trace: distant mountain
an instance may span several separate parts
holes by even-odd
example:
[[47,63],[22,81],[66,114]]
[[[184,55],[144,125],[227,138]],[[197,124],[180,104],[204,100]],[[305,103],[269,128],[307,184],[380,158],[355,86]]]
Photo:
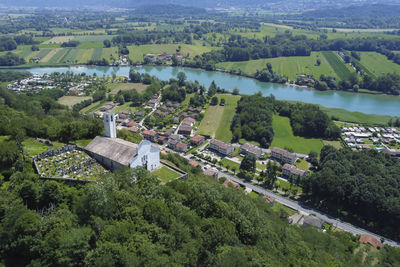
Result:
[[[327,8],[330,7],[343,7],[355,4],[370,3],[370,0],[327,0],[323,1],[317,0],[0,0],[0,6],[33,7],[63,7],[67,8],[98,7],[136,8],[144,5],[161,4],[169,4],[185,6],[190,6],[204,8],[222,9],[237,8],[258,8],[281,12],[285,11],[290,12]],[[379,0],[374,3],[385,3],[396,2],[396,0]]]

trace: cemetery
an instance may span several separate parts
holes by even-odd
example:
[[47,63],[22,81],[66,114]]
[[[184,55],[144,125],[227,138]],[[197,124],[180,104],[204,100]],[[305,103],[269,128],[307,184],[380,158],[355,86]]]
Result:
[[46,179],[60,179],[82,181],[95,181],[101,176],[108,172],[98,162],[74,145],[65,145],[64,147],[57,149],[50,149],[46,152],[33,157],[35,166],[40,177]]

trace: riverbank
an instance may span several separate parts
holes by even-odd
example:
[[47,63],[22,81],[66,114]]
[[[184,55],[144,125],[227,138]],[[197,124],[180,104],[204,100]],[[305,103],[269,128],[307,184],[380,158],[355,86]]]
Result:
[[342,109],[351,112],[360,112],[366,114],[374,114],[386,116],[400,116],[400,108],[399,110],[400,97],[383,95],[361,94],[356,94],[351,92],[335,91],[319,91],[311,89],[282,84],[277,84],[261,82],[252,78],[244,77],[216,71],[208,71],[200,69],[165,66],[91,66],[75,65],[63,67],[59,66],[55,67],[47,67],[41,66],[34,68],[18,68],[21,70],[27,70],[34,74],[41,74],[55,72],[65,72],[70,71],[77,74],[84,72],[89,75],[106,76],[111,76],[114,74],[118,76],[128,76],[131,68],[142,74],[146,73],[156,76],[161,80],[168,80],[176,77],[179,72],[185,72],[188,81],[193,81],[197,80],[201,85],[208,87],[214,80],[218,86],[232,92],[235,87],[239,89],[240,93],[249,95],[260,92],[265,96],[274,95],[276,99],[290,101],[300,101],[306,103],[318,104],[328,108]]

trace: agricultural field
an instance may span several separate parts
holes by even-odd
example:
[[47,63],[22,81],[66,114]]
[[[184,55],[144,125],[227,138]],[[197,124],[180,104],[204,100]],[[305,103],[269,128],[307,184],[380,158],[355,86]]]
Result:
[[54,37],[50,39],[43,42],[42,44],[62,44],[62,43],[70,41],[74,39],[76,37],[72,36],[57,36],[55,37]]
[[273,116],[273,121],[274,137],[271,146],[272,147],[288,148],[293,150],[293,151],[298,153],[309,154],[310,151],[316,151],[318,154],[323,146],[323,143],[321,139],[311,139],[298,136],[294,136],[293,132],[291,127],[289,118],[276,115]]
[[90,48],[88,49],[79,49],[78,53],[75,59],[79,62],[77,63],[88,63],[92,58],[94,51],[94,49],[90,49]]
[[94,48],[93,54],[92,56],[92,60],[101,60],[102,58],[102,48],[100,47],[96,47],[98,48]]
[[226,94],[221,95],[217,95],[219,102],[223,97],[226,102],[226,106],[215,105],[217,106],[209,106],[201,123],[199,127],[199,134],[208,135],[215,138],[226,142],[230,142],[232,138],[232,133],[230,129],[231,122],[235,113],[237,103],[241,96],[237,96]]
[[[285,57],[262,59],[239,62],[225,62],[217,64],[217,68],[228,70],[240,70],[247,74],[252,75],[258,70],[266,68],[267,63],[271,63],[273,70],[283,76],[287,77],[291,80],[296,80],[297,74],[311,74],[318,79],[322,74],[335,77],[340,78],[341,69],[338,74],[324,55],[323,52],[312,52],[310,56],[300,57],[302,56],[294,57]],[[347,66],[342,62],[339,61],[343,68],[347,70]],[[316,62],[319,59],[322,63],[317,67]],[[338,64],[336,61],[334,64]]]
[[185,56],[188,54],[192,58],[197,55],[216,49],[209,46],[203,46],[200,42],[196,42],[192,45],[182,44],[156,44],[146,45],[132,46],[128,46],[129,52],[130,50],[129,56],[132,61],[137,62],[143,62],[143,55],[150,53],[155,54],[167,53],[168,54],[176,53],[179,46],[181,46],[181,50],[180,53]]
[[51,50],[48,54],[41,58],[40,62],[42,63],[46,63],[50,61],[52,57],[56,55],[58,51],[59,52],[61,49],[62,48],[59,48]]
[[400,65],[397,64],[392,61],[387,59],[386,56],[383,55],[376,52],[360,52],[360,56],[361,58],[360,63],[369,71],[374,75],[377,76],[383,73],[391,73],[395,72],[400,74]]
[[182,175],[177,172],[165,166],[162,166],[162,167],[152,172],[153,175],[157,176],[160,181],[164,183],[167,183],[180,177]]
[[66,106],[71,107],[76,104],[88,99],[92,99],[91,98],[90,96],[64,96],[60,98],[56,101],[59,103]]
[[118,48],[116,47],[112,47],[108,48],[103,48],[102,50],[102,54],[101,58],[103,58],[109,61],[109,62],[113,62],[112,58],[113,59],[118,59],[119,55],[118,52]]
[[348,79],[348,78],[350,75],[351,74],[350,67],[343,62],[339,57],[336,52],[330,51],[323,51],[322,53],[333,69],[336,73],[339,79],[344,80]]
[[73,40],[76,41],[78,41],[82,43],[97,43],[102,42],[107,39],[110,40],[114,37],[111,35],[80,35],[78,36],[74,36]]

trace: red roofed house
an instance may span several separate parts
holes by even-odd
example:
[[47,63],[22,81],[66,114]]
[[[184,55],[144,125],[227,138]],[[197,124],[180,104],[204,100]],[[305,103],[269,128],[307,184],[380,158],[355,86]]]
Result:
[[147,139],[148,140],[155,142],[157,138],[157,133],[153,131],[149,130],[146,130],[142,132],[143,137]]
[[183,143],[184,142],[180,142],[175,146],[175,150],[178,152],[186,152],[188,149],[187,144]]
[[195,146],[198,146],[204,143],[205,139],[205,137],[200,135],[197,135],[193,136],[190,140],[191,144]]
[[360,240],[361,243],[365,244],[369,244],[376,248],[381,247],[383,247],[383,244],[374,237],[373,236],[364,234],[365,235],[361,235]]
[[194,125],[196,121],[195,119],[190,117],[187,117],[182,120],[181,125],[193,126]]
[[189,162],[190,165],[196,168],[197,167],[199,166],[199,163],[196,161],[193,160]]

